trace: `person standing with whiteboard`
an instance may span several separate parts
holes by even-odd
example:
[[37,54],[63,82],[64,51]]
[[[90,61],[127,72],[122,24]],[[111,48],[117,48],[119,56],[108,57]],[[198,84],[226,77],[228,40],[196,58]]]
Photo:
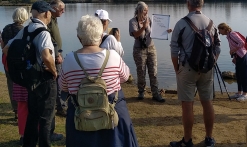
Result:
[[161,95],[159,92],[158,88],[157,73],[157,54],[156,49],[151,37],[150,36],[151,28],[151,24],[152,24],[151,20],[148,16],[148,5],[141,1],[137,3],[137,4],[133,18],[129,20],[129,32],[130,36],[134,37],[135,40],[133,48],[133,57],[136,65],[137,75],[138,94],[138,100],[143,100],[145,91],[146,81],[145,82],[146,67],[148,68],[148,72],[149,76],[151,89],[152,93],[152,99],[157,101],[160,102],[165,102],[165,100]]

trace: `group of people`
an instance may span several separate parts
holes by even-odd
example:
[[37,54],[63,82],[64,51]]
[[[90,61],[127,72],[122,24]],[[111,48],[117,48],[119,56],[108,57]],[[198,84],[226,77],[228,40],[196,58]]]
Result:
[[[20,137],[20,142],[21,146],[25,141],[26,143],[25,147],[35,143],[38,138],[38,132],[44,134],[39,138],[41,145],[49,144],[48,139],[52,141],[57,141],[63,138],[63,134],[58,134],[54,132],[55,128],[55,116],[51,110],[56,106],[57,112],[55,113],[62,116],[66,116],[66,112],[62,106],[60,101],[61,93],[57,81],[52,81],[48,82],[54,91],[51,91],[52,96],[48,93],[41,98],[39,95],[43,90],[38,90],[34,92],[29,91],[25,88],[15,83],[13,83],[8,73],[8,68],[6,59],[7,55],[7,50],[10,45],[14,39],[22,38],[23,30],[24,26],[23,25],[29,18],[29,14],[25,8],[21,7],[15,9],[12,16],[14,23],[5,26],[2,33],[1,38],[1,46],[3,50],[2,60],[4,67],[6,75],[9,94],[10,99],[13,109],[15,113],[15,118],[18,119],[18,125]],[[65,11],[65,4],[60,0],[54,0],[49,3],[39,2],[33,4],[31,10],[32,16],[31,21],[29,25],[28,31],[32,32],[37,28],[45,26],[49,32],[43,32],[36,37],[34,41],[40,47],[36,47],[41,51],[37,51],[37,55],[44,55],[45,58],[49,57],[48,62],[53,62],[53,57],[49,55],[49,50],[53,48],[53,44],[58,45],[53,52],[55,53],[54,58],[54,63],[58,68],[52,68],[54,74],[55,72],[60,75],[61,65],[63,59],[61,54],[62,42],[57,22],[57,17],[60,17]],[[50,12],[50,18],[44,22],[44,13],[48,11]],[[54,104],[52,107],[45,105],[45,103],[49,103]],[[43,61],[43,59],[37,59],[41,64]],[[45,49],[41,47],[45,47],[48,49],[43,52],[41,52]],[[42,85],[44,86],[39,86],[45,88],[47,84]],[[52,11],[46,8],[48,5]],[[43,120],[39,120],[39,117],[43,118]],[[42,102],[42,106],[38,103]],[[49,129],[50,133],[46,133]],[[52,101],[54,99],[56,103]],[[57,76],[56,80],[59,78]],[[48,108],[50,110],[47,112]]]
[[[32,32],[36,29],[42,27],[48,28],[49,32],[44,31],[34,38],[33,43],[36,48],[37,60],[40,64],[44,63],[50,75],[46,80],[33,91],[27,90],[17,85],[12,85],[11,79],[8,77],[7,62],[3,61],[8,82],[9,94],[12,101],[15,97],[19,99],[24,98],[24,104],[18,102],[18,108],[12,103],[13,108],[18,114],[18,119],[25,113],[26,117],[22,117],[23,120],[17,120],[23,125],[19,126],[20,134],[24,136],[23,147],[35,147],[38,140],[41,147],[49,147],[55,126],[55,106],[57,102],[57,111],[61,110],[61,114],[66,115],[66,147],[78,147],[82,146],[95,147],[101,146],[112,147],[138,147],[138,144],[134,129],[127,107],[123,92],[120,84],[127,81],[130,75],[129,67],[125,63],[122,57],[124,53],[120,40],[120,30],[118,30],[112,35],[106,33],[110,20],[107,10],[96,10],[95,14],[82,16],[78,23],[77,29],[77,34],[78,40],[82,45],[81,49],[76,50],[67,54],[65,58],[62,57],[62,43],[56,18],[61,16],[65,11],[65,6],[63,2],[59,0],[54,0],[50,4],[44,1],[38,1],[33,4],[31,10],[32,16],[31,21],[28,26],[28,31]],[[170,147],[193,147],[192,136],[192,129],[194,121],[193,106],[195,89],[197,89],[203,109],[203,115],[205,126],[205,138],[204,142],[207,147],[214,147],[215,141],[212,134],[215,116],[212,103],[213,95],[213,69],[205,73],[195,72],[186,61],[182,64],[186,55],[190,56],[195,36],[195,32],[184,19],[180,19],[176,24],[173,31],[171,29],[167,30],[168,33],[172,32],[171,45],[171,58],[174,68],[176,74],[178,98],[181,102],[182,106],[182,119],[184,131],[183,138],[179,141],[174,141],[170,142]],[[117,90],[118,94],[118,99],[115,106],[119,119],[118,125],[113,129],[107,129],[95,131],[79,131],[75,129],[74,117],[75,113],[75,107],[74,103],[81,80],[86,77],[85,71],[92,77],[97,76],[106,57],[106,50],[110,50],[109,58],[101,77],[106,82],[107,92],[109,102],[113,101]],[[133,17],[129,21],[129,35],[134,38],[133,55],[137,72],[138,100],[144,100],[146,83],[145,78],[147,67],[149,76],[152,95],[152,99],[158,102],[165,102],[158,89],[157,72],[157,56],[155,46],[150,34],[152,22],[148,15],[148,5],[143,2],[138,2]],[[237,33],[233,31],[227,24],[221,23],[218,27],[219,33],[214,25],[210,31],[214,38],[213,42],[215,51],[215,60],[217,60],[220,53],[220,41],[218,34],[226,35],[229,42],[230,49],[230,53],[236,61],[236,73],[238,85],[238,93],[230,97],[242,100],[247,99],[247,69],[246,54],[245,43]],[[3,49],[3,55],[6,59],[8,49],[13,40],[21,38],[23,34],[22,24],[28,19],[28,14],[24,8],[17,8],[13,16],[15,24],[7,25],[3,32],[1,45]],[[201,10],[205,0],[187,0],[186,5],[189,12],[187,16],[194,24],[197,28],[204,29],[208,26],[210,20]],[[63,93],[70,94],[68,101],[68,108],[65,113],[61,105],[60,100]],[[15,96],[16,89],[22,89],[22,97]],[[84,70],[80,68],[77,62],[84,66]],[[63,136],[55,133],[59,139]],[[14,31],[6,34],[5,30]],[[183,49],[182,49],[178,41],[180,39]],[[74,54],[77,54],[78,60],[75,59]],[[182,30],[184,33],[180,36]]]

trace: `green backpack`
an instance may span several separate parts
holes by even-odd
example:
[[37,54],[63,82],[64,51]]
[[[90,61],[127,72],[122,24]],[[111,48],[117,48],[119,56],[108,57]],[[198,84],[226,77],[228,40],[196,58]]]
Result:
[[74,119],[75,126],[76,130],[83,131],[95,131],[103,129],[114,129],[118,124],[118,119],[119,121],[118,115],[114,108],[116,103],[118,99],[118,92],[116,92],[116,93],[113,104],[109,103],[108,98],[108,96],[106,90],[106,83],[101,77],[102,74],[109,58],[109,54],[110,54],[109,50],[106,50],[106,57],[103,64],[97,77],[92,77],[88,75],[84,68],[79,61],[78,57],[76,52],[74,52],[74,56],[77,62],[84,72],[87,78],[83,78],[79,87],[79,89],[77,93],[76,100],[78,104],[76,107]]

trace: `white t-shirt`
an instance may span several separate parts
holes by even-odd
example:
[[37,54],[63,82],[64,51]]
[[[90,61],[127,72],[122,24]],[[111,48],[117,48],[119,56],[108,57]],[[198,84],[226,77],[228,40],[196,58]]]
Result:
[[[47,31],[43,31],[40,33],[34,38],[33,43],[35,45],[36,49],[36,57],[39,64],[41,65],[43,61],[42,58],[42,51],[45,49],[49,49],[51,50],[54,61],[55,63],[55,56],[54,47],[51,38],[50,33]],[[36,18],[33,18],[28,27],[28,32],[32,32],[36,30],[38,28],[43,27],[47,28],[47,26],[40,20]],[[24,27],[23,29],[18,32],[18,33],[13,39],[9,40],[7,45],[10,46],[10,45],[13,41],[13,40],[17,39],[21,39],[23,36]],[[34,21],[35,23],[31,22]]]
[[[105,48],[109,50],[114,50],[122,57],[124,55],[124,51],[122,46],[120,41],[119,43],[113,35],[109,35],[100,46],[101,48]],[[104,33],[103,33],[104,36],[108,34]]]

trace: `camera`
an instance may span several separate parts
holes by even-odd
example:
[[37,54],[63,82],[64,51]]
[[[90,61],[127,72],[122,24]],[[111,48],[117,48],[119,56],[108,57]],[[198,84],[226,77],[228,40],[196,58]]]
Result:
[[141,45],[141,48],[147,48],[146,41],[146,37],[142,38],[140,36],[139,40]]
[[234,54],[231,54],[231,58],[232,58],[237,55],[235,54],[237,53],[232,53]]
[[108,30],[108,34],[115,35],[116,33],[117,30],[118,32],[118,28],[109,28]]

